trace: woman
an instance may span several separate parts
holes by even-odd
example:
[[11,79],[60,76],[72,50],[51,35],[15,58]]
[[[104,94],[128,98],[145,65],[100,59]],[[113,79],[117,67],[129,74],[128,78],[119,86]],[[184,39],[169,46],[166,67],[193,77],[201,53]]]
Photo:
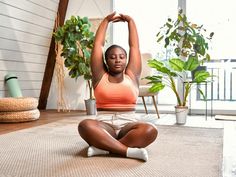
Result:
[[[87,155],[90,156],[113,153],[125,157],[139,159],[144,161],[148,161],[148,154],[145,148],[147,146],[155,140],[157,136],[157,129],[152,124],[141,122],[137,120],[137,115],[134,114],[136,102],[138,95],[139,78],[141,71],[141,57],[139,49],[139,41],[135,23],[131,17],[122,14],[116,15],[114,12],[103,19],[97,31],[91,56],[91,66],[93,78],[93,87],[97,105],[98,115],[95,120],[93,119],[87,119],[82,121],[79,125],[78,129],[81,136],[89,145]],[[103,60],[103,48],[105,43],[105,39],[107,27],[110,22],[127,22],[129,31],[129,58],[127,64],[127,53],[123,48],[117,45],[113,45],[108,48],[105,53],[105,64]]]

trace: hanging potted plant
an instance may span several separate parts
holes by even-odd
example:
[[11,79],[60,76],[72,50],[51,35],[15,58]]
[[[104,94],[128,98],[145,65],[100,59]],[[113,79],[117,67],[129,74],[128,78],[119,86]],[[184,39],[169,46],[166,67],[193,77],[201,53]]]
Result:
[[65,59],[64,63],[65,67],[69,70],[69,76],[76,79],[82,75],[87,84],[89,91],[89,99],[85,100],[87,114],[96,114],[96,109],[95,100],[93,96],[93,90],[91,81],[92,77],[90,65],[90,60],[91,50],[93,46],[94,34],[91,30],[91,24],[87,17],[80,18],[80,16],[74,17],[76,16],[71,16],[71,18],[67,20],[63,26],[57,28],[54,34],[55,41],[62,45],[62,55]]
[[[205,62],[210,60],[210,56],[207,52],[208,48],[208,41],[211,40],[214,33],[210,33],[208,37],[205,34],[206,30],[201,26],[192,23],[188,21],[186,15],[182,13],[181,9],[178,14],[178,17],[174,22],[170,17],[157,35],[157,42],[159,43],[164,42],[164,48],[171,48],[172,54],[170,58],[163,60],[152,59],[148,61],[148,65],[153,68],[157,71],[157,75],[147,76],[146,79],[148,79],[152,85],[150,89],[151,92],[157,92],[165,88],[165,86],[170,87],[176,97],[177,101],[177,105],[175,106],[176,112],[177,124],[185,124],[188,111],[187,102],[188,97],[191,90],[194,84],[198,84],[203,82],[207,82],[207,79],[211,77],[210,73],[208,71],[201,69],[195,72],[191,79],[187,78],[188,73],[195,70]],[[180,94],[177,88],[177,81],[180,81],[184,87]],[[205,97],[202,91],[198,88],[201,94]]]

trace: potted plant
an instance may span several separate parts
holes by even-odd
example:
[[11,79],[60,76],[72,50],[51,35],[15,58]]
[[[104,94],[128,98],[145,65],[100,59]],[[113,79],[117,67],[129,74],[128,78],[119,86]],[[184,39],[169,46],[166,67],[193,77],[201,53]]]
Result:
[[[208,71],[202,69],[195,72],[191,79],[187,78],[189,72],[193,71],[205,62],[210,60],[210,56],[207,52],[208,48],[208,43],[211,39],[214,33],[210,33],[207,38],[203,26],[199,26],[188,21],[186,15],[182,13],[181,9],[178,14],[178,17],[174,22],[170,17],[157,35],[157,43],[164,42],[164,48],[169,48],[173,51],[172,56],[174,55],[174,57],[171,57],[166,60],[162,60],[152,59],[148,61],[148,65],[158,71],[156,75],[146,77],[152,85],[150,89],[151,92],[157,92],[161,90],[166,86],[170,87],[176,97],[177,101],[177,106],[175,106],[176,112],[177,123],[181,124],[185,124],[188,110],[187,103],[187,99],[192,88],[194,84],[198,84],[203,82],[207,82],[207,79],[211,77]],[[177,81],[180,81],[182,86],[185,87],[180,92],[177,88]],[[199,89],[200,93],[204,96],[203,92]],[[178,116],[182,113],[181,117]]]
[[92,77],[90,65],[90,60],[91,50],[93,46],[94,38],[94,33],[90,30],[91,24],[87,17],[80,18],[80,16],[74,17],[76,16],[71,16],[71,18],[67,20],[63,26],[57,28],[57,29],[54,33],[55,41],[62,45],[62,55],[65,59],[64,63],[65,67],[69,70],[69,76],[76,79],[81,76],[86,80],[89,90],[89,99],[85,101],[86,108],[87,114],[96,114],[96,109],[95,100],[93,96],[93,90],[91,81]]

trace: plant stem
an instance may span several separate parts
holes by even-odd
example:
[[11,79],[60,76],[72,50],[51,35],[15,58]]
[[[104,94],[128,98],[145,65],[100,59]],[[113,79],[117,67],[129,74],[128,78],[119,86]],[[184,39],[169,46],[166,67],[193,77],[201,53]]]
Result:
[[93,99],[93,90],[91,82],[91,80],[87,80],[87,81],[89,88],[89,98],[92,99]]
[[173,78],[170,76],[169,77],[169,78],[171,82],[172,87],[171,87],[176,96],[177,100],[179,106],[182,106],[182,103],[179,95],[176,89],[175,83]]
[[188,84],[187,82],[184,89],[185,89],[183,104],[183,106],[186,106],[187,98],[189,94],[191,86],[192,85],[188,82]]

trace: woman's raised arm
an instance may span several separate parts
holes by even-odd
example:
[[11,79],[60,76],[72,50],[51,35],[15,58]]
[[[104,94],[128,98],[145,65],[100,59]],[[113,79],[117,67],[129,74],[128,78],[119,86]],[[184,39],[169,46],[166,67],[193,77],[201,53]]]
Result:
[[121,18],[128,23],[129,37],[129,39],[128,40],[130,49],[129,50],[129,61],[127,66],[126,73],[127,74],[138,84],[139,82],[139,78],[141,73],[142,67],[141,56],[139,46],[139,39],[137,30],[136,25],[134,21],[130,16],[122,14],[120,14]]
[[91,55],[91,67],[92,73],[93,87],[95,88],[98,82],[99,82],[105,71],[103,60],[103,49],[105,42],[106,33],[109,22],[115,22],[116,19],[120,17],[115,17],[115,12],[114,12],[110,14],[103,19],[98,28],[96,33],[95,38],[93,49]]

